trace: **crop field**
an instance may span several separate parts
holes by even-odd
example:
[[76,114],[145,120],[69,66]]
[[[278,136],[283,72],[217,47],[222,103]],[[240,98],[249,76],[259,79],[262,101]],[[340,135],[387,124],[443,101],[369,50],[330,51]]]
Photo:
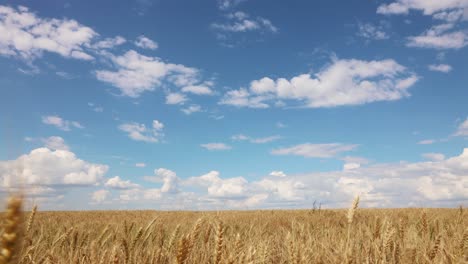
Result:
[[463,208],[453,209],[359,209],[357,199],[348,210],[286,210],[201,212],[176,211],[91,211],[69,212],[41,212],[34,209],[30,212],[21,212],[21,198],[10,198],[6,210],[2,217],[2,246],[0,263],[210,263],[468,263],[468,221]]

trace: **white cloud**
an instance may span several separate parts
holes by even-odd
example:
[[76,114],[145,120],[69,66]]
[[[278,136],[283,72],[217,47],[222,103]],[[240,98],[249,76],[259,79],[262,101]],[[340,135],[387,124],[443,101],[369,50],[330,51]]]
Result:
[[107,38],[96,43],[92,45],[92,47],[99,50],[104,49],[110,49],[123,44],[126,43],[126,39],[121,36],[117,36],[113,38]]
[[135,51],[131,50],[120,56],[115,56],[111,54],[106,55],[114,64],[117,70],[115,71],[103,70],[99,70],[95,72],[97,79],[104,82],[107,82],[120,89],[123,95],[131,97],[139,97],[144,91],[152,91],[157,87],[161,85],[163,81],[168,81],[179,87],[195,84],[198,80],[198,70],[178,64],[166,63],[159,58],[155,57],[150,57],[142,55]]
[[17,8],[13,8],[0,5],[0,55],[11,56],[15,56],[30,60],[41,56],[45,52],[55,53],[67,58],[72,58],[84,60],[93,60],[94,58],[84,51],[84,47],[89,46],[93,38],[98,35],[93,29],[79,24],[76,20],[62,19],[56,19],[40,18],[26,8],[21,6]]
[[43,116],[41,121],[45,124],[52,125],[64,131],[70,131],[72,127],[83,129],[84,128],[79,122],[75,121],[70,121],[62,119],[60,116],[52,115],[54,116]]
[[115,177],[108,179],[105,184],[106,187],[114,189],[131,189],[138,188],[141,187],[137,184],[133,183],[129,180],[125,181],[120,178],[119,176],[115,176]]
[[268,175],[275,177],[286,177],[287,175],[282,171],[273,171]]
[[211,95],[214,93],[208,85],[191,85],[182,88],[182,92],[191,93],[199,95]]
[[457,31],[447,32],[452,29],[454,25],[452,24],[442,24],[440,25],[434,26],[422,34],[418,36],[414,36],[408,37],[408,41],[406,45],[409,47],[427,48],[440,49],[459,49],[465,47],[468,43],[468,33],[464,31]]
[[360,37],[370,40],[382,40],[389,39],[389,36],[382,28],[369,23],[361,24],[362,23],[358,24],[358,30],[357,35]]
[[281,139],[281,136],[277,135],[259,138],[255,138],[243,135],[244,134],[239,134],[231,137],[232,140],[237,141],[248,141],[255,144],[262,144],[272,142]]
[[146,180],[152,182],[162,182],[163,184],[160,190],[160,192],[165,193],[175,193],[179,192],[179,185],[180,179],[179,179],[174,171],[164,168],[159,168],[154,171],[155,175],[156,176],[147,176],[143,178]]
[[331,158],[336,156],[341,153],[346,152],[352,151],[359,146],[355,144],[328,143],[329,144],[316,144],[306,143],[304,144],[296,145],[291,147],[275,149],[270,152],[274,155],[291,155],[307,157],[312,158]]
[[158,44],[154,41],[148,38],[143,35],[140,35],[135,42],[135,45],[141,48],[154,50],[158,48]]
[[56,136],[50,136],[52,137],[45,138],[41,140],[47,148],[54,150],[64,150],[68,151],[69,150],[69,146],[65,143],[65,141],[62,137]]
[[100,113],[104,111],[104,108],[101,106],[99,106],[93,103],[89,102],[88,105],[94,112],[96,112]]
[[289,179],[281,179],[282,180],[276,179],[263,179],[259,182],[253,183],[260,191],[267,192],[270,199],[273,201],[275,196],[279,198],[279,200],[288,201],[295,201],[302,200],[299,194],[298,190],[302,189],[305,186],[301,182]]
[[398,0],[395,2],[379,6],[377,13],[390,15],[395,14],[408,14],[411,9],[422,11],[424,15],[429,15],[438,20],[449,23],[434,26],[419,36],[412,36],[408,38],[407,46],[412,47],[440,49],[459,49],[468,45],[468,33],[465,31],[448,31],[454,28],[455,24],[463,20],[468,20],[468,1],[464,0],[448,0],[444,1],[434,0]]
[[468,117],[466,120],[459,125],[456,132],[455,131],[455,136],[468,136]]
[[176,93],[171,93],[166,96],[166,104],[174,105],[175,104],[182,104],[188,100],[188,99],[184,94]]
[[211,24],[211,27],[216,30],[223,32],[232,32],[236,33],[243,32],[255,31],[272,32],[277,32],[278,30],[271,22],[270,20],[260,17],[252,18],[247,14],[240,11],[236,11],[238,12],[230,13],[226,16],[229,22],[225,23],[215,23]]
[[445,155],[444,155],[440,153],[425,153],[421,155],[426,159],[433,161],[441,161],[445,159]]
[[136,163],[135,166],[141,168],[146,167],[146,164],[144,163]]
[[182,112],[187,115],[191,115],[193,113],[197,112],[201,112],[202,110],[201,106],[199,105],[191,105],[185,108],[181,109]]
[[32,150],[29,154],[22,155],[15,160],[7,161],[0,161],[0,185],[4,187],[16,186],[17,184],[46,186],[63,185],[81,185],[85,186],[94,185],[100,182],[103,176],[108,171],[108,166],[99,164],[95,164],[84,161],[77,158],[74,153],[66,150],[57,150],[53,151],[47,148],[40,148]]
[[208,150],[230,150],[232,147],[223,143],[208,143],[206,144],[201,144],[200,146]]
[[281,122],[277,122],[276,125],[277,128],[284,128],[287,126],[285,124]]
[[224,10],[226,10],[236,6],[242,2],[247,1],[245,0],[217,0],[219,9]]
[[118,129],[128,133],[128,136],[132,139],[137,141],[141,141],[153,143],[159,142],[164,135],[162,132],[164,125],[157,120],[153,120],[152,127],[150,128],[146,127],[145,124],[141,124],[134,122],[121,124]]
[[367,164],[370,163],[370,160],[366,158],[362,157],[354,156],[346,156],[340,159],[344,161],[347,163]]
[[361,165],[358,163],[345,163],[343,166],[343,170],[348,171],[346,170],[351,170],[360,168]]
[[434,71],[446,73],[450,72],[452,69],[453,68],[449,65],[445,64],[436,64],[438,65],[433,64],[428,66],[429,70]]
[[209,196],[216,197],[244,197],[245,195],[247,180],[242,177],[238,177],[226,179],[222,179],[218,176],[221,174],[217,171],[210,171],[210,172],[201,176],[197,177],[193,177],[188,179],[185,184],[202,186],[207,188],[207,192]]
[[427,140],[422,140],[418,142],[418,144],[423,145],[428,145],[432,144],[436,142],[436,140],[432,139],[425,139]]
[[230,105],[238,107],[261,108],[269,108],[269,104],[262,102],[272,97],[258,96],[252,96],[250,92],[244,88],[240,88],[242,89],[228,91],[223,97],[219,103],[219,104]]
[[273,102],[293,100],[301,106],[313,108],[342,106],[347,105],[359,105],[373,102],[398,100],[409,95],[407,90],[417,82],[418,77],[403,66],[393,60],[365,61],[352,59],[350,60],[334,60],[332,64],[314,75],[304,74],[294,77],[290,80],[280,78],[275,81],[267,77],[252,81],[249,90],[244,88],[228,91],[219,103],[241,107],[266,108]]
[[411,163],[407,162],[387,163],[377,163],[367,166],[350,165],[344,170],[287,175],[277,172],[254,181],[249,181],[243,177],[221,178],[219,172],[214,170],[203,175],[184,179],[177,177],[176,173],[167,169],[159,169],[155,171],[156,176],[144,178],[148,180],[162,183],[161,188],[137,189],[120,191],[120,202],[153,202],[155,206],[171,208],[211,209],[248,208],[310,208],[313,201],[317,201],[325,208],[347,207],[351,199],[357,194],[361,195],[362,207],[420,207],[431,206],[435,207],[446,206],[453,207],[468,199],[468,149],[465,149],[461,155],[445,159],[438,155],[437,160]]
[[109,195],[111,193],[107,190],[99,190],[92,193],[92,200],[97,203],[101,203],[105,201]]
[[398,0],[394,2],[389,4],[383,4],[378,7],[377,13],[390,15],[393,14],[408,14],[411,9],[422,11],[426,15],[431,15],[435,14],[439,12],[465,10],[468,6],[468,1],[464,0],[446,0],[442,1],[438,0]]

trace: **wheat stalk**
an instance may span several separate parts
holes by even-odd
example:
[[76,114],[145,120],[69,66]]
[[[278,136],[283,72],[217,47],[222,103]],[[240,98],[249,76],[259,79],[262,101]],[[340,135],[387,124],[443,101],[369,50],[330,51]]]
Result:
[[14,257],[15,251],[18,246],[20,238],[20,234],[22,211],[22,197],[18,196],[11,196],[8,201],[7,205],[6,216],[4,220],[4,228],[3,233],[0,240],[0,264],[12,263]]

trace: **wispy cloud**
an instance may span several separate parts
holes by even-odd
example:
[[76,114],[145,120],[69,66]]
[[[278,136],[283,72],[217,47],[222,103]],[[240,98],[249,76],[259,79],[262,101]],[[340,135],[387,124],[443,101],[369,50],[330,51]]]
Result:
[[351,151],[357,148],[359,146],[356,144],[345,144],[337,143],[319,144],[305,143],[290,147],[282,148],[275,149],[271,151],[271,154],[276,155],[288,155],[301,156],[311,158],[330,158],[335,157],[339,154]]
[[65,120],[59,116],[55,115],[52,115],[48,116],[43,116],[41,121],[45,124],[51,125],[56,127],[61,130],[66,131],[70,131],[72,127],[73,128],[77,128],[82,129],[84,128],[79,122],[75,121],[71,121]]
[[201,144],[200,146],[208,150],[216,151],[221,150],[228,150],[232,149],[232,147],[224,143],[207,143],[205,144]]

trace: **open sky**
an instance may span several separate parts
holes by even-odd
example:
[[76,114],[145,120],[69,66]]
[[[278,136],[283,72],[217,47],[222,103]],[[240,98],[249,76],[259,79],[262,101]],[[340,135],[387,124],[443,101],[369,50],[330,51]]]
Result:
[[194,1],[172,0],[40,0],[7,0],[0,3],[0,193],[3,197],[13,190],[22,190],[31,202],[43,209],[71,210],[92,209],[210,209],[311,208],[315,202],[323,207],[347,207],[355,195],[360,195],[364,207],[454,207],[468,202],[468,0],[317,0],[210,0]]

